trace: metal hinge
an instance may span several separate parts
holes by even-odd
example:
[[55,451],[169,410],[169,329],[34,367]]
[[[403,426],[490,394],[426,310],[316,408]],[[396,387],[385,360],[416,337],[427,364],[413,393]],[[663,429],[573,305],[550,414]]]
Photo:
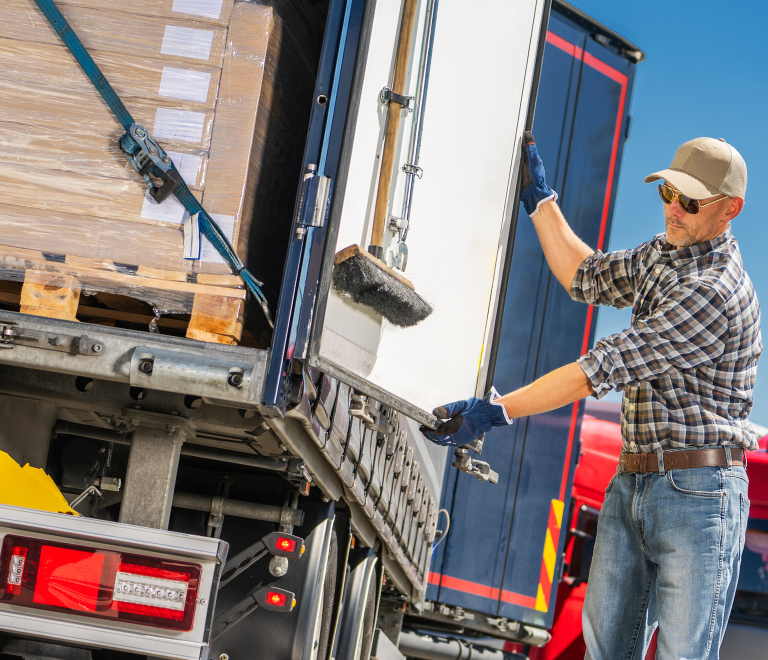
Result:
[[385,87],[381,90],[380,97],[380,102],[385,105],[387,105],[391,102],[395,102],[400,104],[403,110],[413,111],[409,104],[416,98],[412,96],[405,96],[395,93],[390,87]]
[[295,221],[295,229],[297,238],[303,238],[308,228],[320,228],[325,226],[330,207],[331,181],[330,177],[320,176],[315,173],[315,165],[309,165],[302,184],[301,199]]
[[25,330],[12,321],[0,320],[0,348],[13,349],[16,345],[68,353],[72,355],[80,355],[93,357],[103,355],[105,345],[85,335],[74,336],[40,331]]

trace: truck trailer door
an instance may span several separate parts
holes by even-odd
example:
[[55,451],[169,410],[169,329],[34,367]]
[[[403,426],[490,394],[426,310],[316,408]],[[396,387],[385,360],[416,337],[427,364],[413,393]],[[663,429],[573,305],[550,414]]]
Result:
[[[514,204],[521,137],[530,101],[544,0],[482,0],[470,4],[447,2],[439,3],[421,150],[422,178],[416,182],[408,238],[409,257],[405,274],[415,285],[416,291],[434,307],[432,315],[414,327],[401,328],[337,292],[331,286],[334,253],[353,244],[368,248],[387,106],[381,102],[382,89],[390,84],[401,9],[401,2],[378,2],[373,16],[358,105],[347,117],[338,177],[333,182],[333,197],[308,358],[309,364],[419,421],[430,422],[430,411],[439,404],[475,394],[487,355],[486,348]],[[389,216],[399,216],[410,123],[415,113],[403,113],[401,146],[395,167],[399,175],[390,200]],[[423,22],[418,19],[411,60],[418,64]],[[419,17],[428,3],[420,2]],[[411,81],[417,78],[411,66]]]
[[[545,628],[551,625],[569,510],[573,469],[578,459],[581,410],[580,403],[519,421],[509,428],[494,430],[485,440],[482,458],[501,474],[497,488],[451,470],[443,495],[443,504],[452,516],[450,532],[434,558],[427,599]],[[628,126],[630,97],[636,63],[643,55],[601,26],[555,2],[549,24],[533,129],[551,186],[560,193],[560,205],[573,230],[590,245],[605,249],[609,235],[620,164]],[[512,391],[581,356],[593,343],[597,311],[573,301],[549,271],[531,220],[520,216],[493,356],[491,379],[500,392]]]

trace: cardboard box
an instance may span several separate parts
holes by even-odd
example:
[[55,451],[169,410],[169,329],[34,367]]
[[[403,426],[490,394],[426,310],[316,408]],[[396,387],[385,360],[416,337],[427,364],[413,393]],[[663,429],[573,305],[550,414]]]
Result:
[[[151,17],[124,13],[124,7],[113,2],[102,2],[103,9],[96,9],[74,5],[61,4],[59,9],[85,47],[89,52],[104,51],[133,55],[140,53],[146,56],[221,68],[226,41],[227,27],[200,24],[183,18],[184,14],[168,17]],[[62,45],[61,39],[39,9],[34,0],[5,0],[0,5],[0,38],[39,43],[58,46]]]
[[[188,63],[182,64],[157,58],[121,54],[104,51],[96,51],[89,53],[119,97],[125,102],[129,99],[134,98],[161,102],[169,107],[201,111],[214,108],[219,83],[220,69]],[[96,89],[65,45],[51,45],[5,39],[0,39],[0,68],[6,81],[33,83],[61,90],[68,90],[83,94],[92,94]],[[60,112],[65,113],[68,108],[61,108]]]
[[[0,105],[0,231],[3,245],[54,252],[72,257],[85,257],[188,272],[229,273],[229,269],[205,239],[200,263],[182,259],[183,236],[180,229],[186,212],[173,196],[160,205],[149,198],[144,182],[135,174],[116,147],[123,130],[71,56],[60,46],[0,39],[0,66],[8,65],[9,74],[0,84],[0,93],[7,88],[10,97]],[[271,8],[238,2],[229,31],[220,94],[202,104],[216,109],[198,113],[183,106],[160,107],[160,100],[152,92],[162,60],[152,67],[150,58],[124,56],[102,51],[91,53],[121,96],[120,86],[136,83],[137,95],[126,97],[125,104],[138,122],[143,120],[174,159],[189,185],[235,244],[248,245],[247,232],[239,229],[243,217],[252,214],[252,196],[262,164],[261,144],[267,131],[274,91],[267,60],[277,61],[277,21]],[[200,136],[185,135],[190,126],[172,121],[177,114],[197,118]],[[125,64],[120,75],[110,76],[108,69],[120,63]],[[65,231],[51,231],[51,223],[68,227]],[[211,152],[190,147],[205,146],[208,139]],[[42,75],[45,61],[52,65]]]
[[[205,23],[223,26],[229,25],[231,12],[234,0],[132,0],[119,4],[119,11],[145,16],[150,16],[166,18],[180,18]],[[64,7],[68,5],[99,9],[114,9],[117,3],[112,0],[55,0],[62,12]]]

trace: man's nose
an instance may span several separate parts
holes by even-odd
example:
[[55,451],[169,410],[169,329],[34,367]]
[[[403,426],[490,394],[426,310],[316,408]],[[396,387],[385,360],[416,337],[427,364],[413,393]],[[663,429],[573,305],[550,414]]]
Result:
[[672,201],[669,206],[670,214],[671,214],[677,217],[683,217],[686,213],[680,204],[677,194]]

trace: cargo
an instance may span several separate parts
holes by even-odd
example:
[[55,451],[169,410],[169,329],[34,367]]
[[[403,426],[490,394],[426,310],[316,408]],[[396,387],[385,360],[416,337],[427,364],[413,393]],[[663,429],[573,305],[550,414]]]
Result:
[[[185,15],[150,17],[123,13],[126,8],[102,2],[99,9],[61,3],[60,10],[70,24],[80,40],[89,52],[106,51],[131,55],[139,52],[150,57],[157,57],[210,66],[221,67],[226,41],[226,27],[209,26],[185,19]],[[34,0],[6,0],[0,7],[0,38],[41,43],[61,47],[61,38],[42,16]]]
[[[229,24],[231,11],[235,0],[132,0],[131,2],[121,3],[119,9],[124,12],[133,14],[171,19],[176,18],[182,18],[200,22],[224,26]],[[108,0],[58,0],[57,4],[64,6],[70,5],[89,8],[102,9],[115,6]]]
[[[141,310],[150,321],[165,314],[190,316],[186,335],[230,344],[241,339],[243,284],[203,236],[200,260],[183,259],[185,208],[172,196],[158,205],[116,145],[124,131],[71,54],[58,39],[32,0],[11,0],[0,16],[20,22],[19,31],[8,25],[0,30],[0,64],[5,72],[0,91],[8,90],[0,114],[0,249],[0,278],[16,285],[6,285],[6,303],[15,301],[15,292],[22,308],[26,290],[56,274],[58,287],[70,288],[66,319],[83,318],[84,291],[98,300],[109,300],[112,311]],[[232,24],[211,30],[220,55],[181,64],[162,51],[166,14],[154,12],[146,21],[149,29],[132,42],[130,26],[138,30],[144,18],[102,9],[115,6],[109,2],[63,3],[62,12],[87,26],[82,40],[93,45],[90,53],[138,123],[144,123],[166,149],[189,186],[233,244],[241,258],[248,260],[253,225],[266,222],[255,217],[269,212],[269,204],[257,206],[266,145],[271,141],[300,153],[304,138],[285,129],[293,112],[275,111],[283,100],[274,79],[280,53],[280,23],[272,8],[241,2],[222,5]],[[41,302],[37,314],[50,315],[49,302]],[[130,11],[150,5],[135,2]],[[33,301],[25,309],[34,313]],[[111,42],[110,30],[119,37]]]
[[[189,63],[182,65],[159,58],[102,51],[95,51],[90,54],[119,96],[126,102],[132,98],[160,101],[170,107],[197,110],[213,109],[215,103],[221,69]],[[0,67],[6,81],[29,82],[75,92],[79,95],[92,95],[95,91],[93,85],[64,45],[52,45],[6,39],[0,39]],[[61,107],[58,112],[69,114],[77,108]],[[83,103],[84,99],[78,102],[77,106]]]
[[[34,82],[11,81],[0,78],[0,121],[28,124],[58,130],[68,130],[80,133],[92,133],[99,136],[107,136],[107,142],[114,144],[124,131],[95,89],[79,92],[40,85]],[[209,149],[214,117],[213,110],[188,110],[168,107],[165,101],[152,102],[132,98],[128,104],[135,121],[149,129],[151,133],[167,147],[179,146]],[[61,107],[77,108],[77,113],[65,114],[59,111]]]

